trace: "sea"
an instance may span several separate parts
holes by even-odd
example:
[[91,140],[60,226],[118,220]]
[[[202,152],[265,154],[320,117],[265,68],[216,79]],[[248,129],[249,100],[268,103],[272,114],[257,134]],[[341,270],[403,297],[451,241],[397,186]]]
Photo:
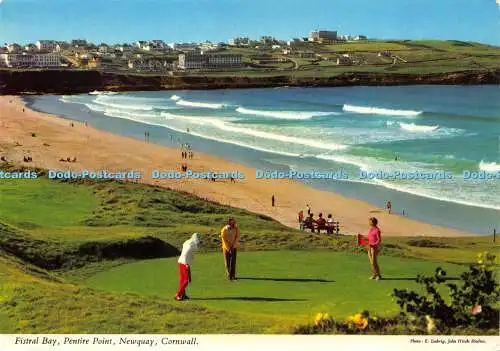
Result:
[[87,94],[61,96],[57,95],[31,96],[24,99],[31,108],[80,121],[86,121],[96,128],[143,140],[145,131],[149,131],[150,141],[175,147],[188,142],[193,149],[213,154],[269,172],[293,173],[297,177],[304,173],[328,174],[341,171],[344,176],[335,178],[296,179],[308,185],[337,193],[382,207],[390,200],[394,212],[425,222],[485,235],[500,230],[500,86],[422,86],[388,87],[280,88],[221,90],[137,92],[116,93],[95,91]]

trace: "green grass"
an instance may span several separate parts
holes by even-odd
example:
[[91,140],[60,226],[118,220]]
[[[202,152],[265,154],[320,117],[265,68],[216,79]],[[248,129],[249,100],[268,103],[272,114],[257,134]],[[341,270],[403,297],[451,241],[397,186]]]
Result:
[[92,193],[91,189],[70,184],[68,184],[63,187],[56,182],[52,182],[47,180],[13,180],[0,179],[0,209],[1,219],[5,222],[18,226],[28,228],[42,226],[52,227],[78,225],[88,216],[92,214],[92,211],[98,208],[99,202]]
[[254,333],[285,332],[278,322],[278,318],[270,316],[254,320],[248,320],[245,315],[221,310],[213,310],[198,306],[178,305],[175,301],[117,293],[108,293],[50,279],[46,273],[26,273],[27,266],[17,262],[11,258],[0,255],[0,270],[2,277],[0,281],[0,333],[73,333],[77,334],[92,333],[128,333],[132,334],[159,333]]
[[[380,261],[384,276],[388,280],[374,281],[367,279],[370,274],[368,260],[365,255],[330,252],[304,252],[280,251],[278,252],[262,252],[240,253],[238,261],[238,281],[234,282],[227,281],[224,276],[224,268],[221,254],[207,254],[196,257],[193,267],[193,283],[190,289],[191,301],[187,304],[216,308],[221,308],[233,312],[241,312],[259,316],[278,315],[301,319],[305,322],[318,312],[329,312],[333,317],[342,318],[350,314],[364,310],[371,310],[381,315],[392,315],[398,312],[398,306],[391,300],[390,295],[394,288],[416,288],[415,277],[420,273],[432,274],[437,266],[430,262],[388,257],[382,257]],[[178,271],[175,259],[160,259],[123,265],[94,275],[86,281],[90,287],[109,291],[134,293],[144,296],[156,296],[162,298],[170,298],[175,293],[178,283]],[[464,267],[446,264],[442,266],[449,272],[449,277],[457,277]]]
[[[411,280],[368,281],[368,258],[349,236],[332,237],[289,229],[265,216],[203,200],[192,195],[140,184],[124,184],[116,182],[70,182],[52,181],[42,177],[36,181],[0,181],[0,308],[0,332],[15,333],[289,333],[295,324],[307,322],[313,314],[323,310],[340,317],[366,307],[380,314],[391,314],[398,310],[388,295],[394,287],[415,286]],[[420,272],[431,272],[439,265],[446,267],[451,275],[455,275],[465,267],[448,263],[464,264],[474,262],[479,252],[498,250],[498,244],[492,244],[490,237],[457,238],[404,238],[386,237],[382,251],[381,264],[386,277],[413,278]],[[202,244],[195,260],[192,290],[193,297],[210,299],[178,304],[171,299],[177,284],[176,257],[170,257],[172,250],[155,260],[140,260],[126,255],[127,250],[144,251],[143,240],[151,237],[178,248],[194,231],[202,233]],[[232,284],[224,280],[219,231],[230,215],[237,218],[242,234],[238,265],[240,278],[268,278],[281,280],[242,279]],[[287,281],[286,279],[324,279],[332,282]],[[265,302],[256,298],[270,298],[279,299]]]
[[[295,55],[291,57],[299,63],[298,71],[286,69],[285,64],[278,69],[260,68],[252,70],[238,70],[223,72],[200,73],[200,75],[214,76],[251,77],[266,77],[282,75],[292,76],[298,78],[310,78],[333,77],[340,74],[361,72],[372,73],[432,74],[471,71],[484,71],[500,69],[500,47],[470,42],[429,40],[393,40],[389,41],[376,40],[322,45],[315,43],[302,43],[300,50],[305,51],[311,51],[336,60],[339,54],[346,52],[354,55],[361,61],[361,65],[351,66],[336,66],[334,62],[319,62],[315,59],[303,59]],[[231,48],[230,51],[243,55],[245,62],[252,62],[251,57],[259,56],[272,51],[261,51],[251,48]],[[391,58],[378,57],[379,51],[390,51],[407,61],[393,66]]]
[[384,42],[362,42],[358,43],[354,42],[355,43],[335,44],[327,45],[323,48],[329,51],[344,51],[355,52],[359,51],[364,52],[376,52],[388,50],[392,51],[403,50],[407,50],[408,46],[396,43]]

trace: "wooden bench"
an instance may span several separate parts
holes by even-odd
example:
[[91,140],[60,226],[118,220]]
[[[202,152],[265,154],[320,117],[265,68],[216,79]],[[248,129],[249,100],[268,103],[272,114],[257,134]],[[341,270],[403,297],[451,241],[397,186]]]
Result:
[[[317,226],[316,224],[316,229],[318,233],[321,233],[321,230],[323,230],[328,234],[334,234],[338,235],[340,231],[340,226],[338,221],[334,221],[332,227],[330,227],[326,224],[321,226]],[[329,230],[331,230],[331,233],[329,233]]]
[[[303,225],[303,230],[310,229],[312,233],[313,232],[317,232],[316,231],[320,234],[323,229],[328,235],[329,228],[328,225],[318,226],[315,222],[307,224],[305,222]],[[332,233],[330,234],[334,234],[339,235],[340,229],[340,224],[338,221],[334,221],[332,228],[331,226]]]

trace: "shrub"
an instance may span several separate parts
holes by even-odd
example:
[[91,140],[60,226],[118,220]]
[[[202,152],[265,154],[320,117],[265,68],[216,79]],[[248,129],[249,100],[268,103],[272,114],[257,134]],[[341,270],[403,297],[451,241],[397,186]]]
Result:
[[[499,310],[495,307],[500,295],[499,286],[495,279],[496,257],[488,253],[484,253],[479,255],[477,264],[470,266],[468,271],[464,272],[460,277],[461,285],[447,283],[446,272],[439,267],[436,270],[434,276],[428,277],[418,275],[417,282],[424,286],[426,292],[424,296],[412,291],[395,289],[393,295],[403,311],[397,316],[390,318],[379,318],[370,315],[368,311],[361,312],[349,317],[344,321],[336,321],[326,313],[319,313],[316,317],[314,324],[298,326],[293,330],[294,334],[410,334],[434,334],[438,333],[468,335],[488,334],[497,335],[499,322]],[[449,289],[450,295],[449,304],[441,295],[437,286],[443,284]]]
[[[395,289],[393,295],[399,305],[403,310],[402,315],[416,325],[425,326],[429,333],[438,332],[448,332],[452,328],[475,328],[485,330],[498,327],[499,319],[499,310],[494,307],[500,295],[499,286],[495,278],[494,268],[496,257],[487,253],[479,255],[478,264],[470,266],[468,271],[464,272],[460,277],[461,285],[446,282],[446,272],[440,268],[436,269],[434,276],[430,277],[418,276],[417,280],[425,289],[427,295],[423,296],[413,291]],[[447,303],[440,293],[437,286],[443,284],[449,289],[451,302]]]

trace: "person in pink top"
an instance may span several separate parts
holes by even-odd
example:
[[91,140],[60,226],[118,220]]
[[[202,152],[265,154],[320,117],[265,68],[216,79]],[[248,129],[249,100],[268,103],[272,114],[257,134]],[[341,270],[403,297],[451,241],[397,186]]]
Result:
[[378,264],[377,258],[379,253],[381,241],[381,232],[377,225],[378,225],[378,221],[375,217],[371,217],[369,220],[370,229],[369,229],[367,237],[368,239],[368,248],[367,250],[372,272],[370,279],[379,280],[381,279],[380,268]]

